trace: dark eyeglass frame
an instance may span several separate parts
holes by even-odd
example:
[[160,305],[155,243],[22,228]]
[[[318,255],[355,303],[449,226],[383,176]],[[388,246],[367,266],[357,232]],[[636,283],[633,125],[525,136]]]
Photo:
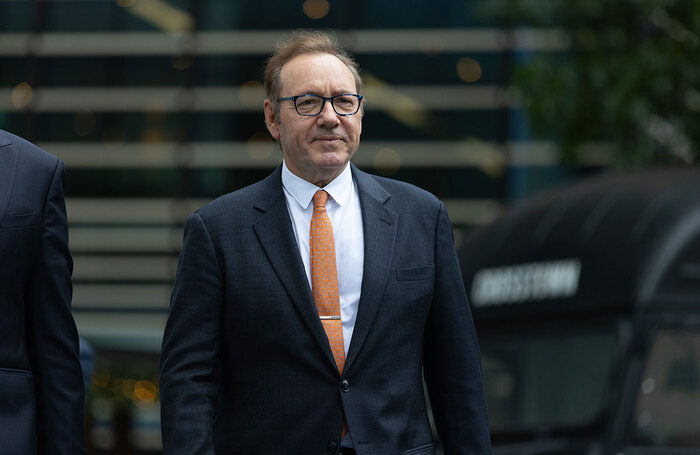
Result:
[[[278,98],[277,102],[286,101],[293,101],[296,112],[302,116],[317,116],[324,110],[326,101],[329,101],[335,113],[340,116],[351,116],[358,113],[364,99],[363,95],[348,93],[340,94],[330,97],[325,97],[320,95],[310,94],[294,95],[296,96]],[[297,99],[308,97],[320,98],[323,101],[318,112],[314,114],[302,114],[299,110],[297,104]],[[335,99],[342,97],[346,97],[351,96],[358,98],[357,110],[352,113],[339,113],[336,109],[334,103]]]

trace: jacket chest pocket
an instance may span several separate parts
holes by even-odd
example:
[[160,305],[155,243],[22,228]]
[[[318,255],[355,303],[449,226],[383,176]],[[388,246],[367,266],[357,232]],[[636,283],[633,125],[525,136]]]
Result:
[[434,444],[430,443],[432,444],[428,444],[410,449],[405,451],[403,455],[434,455],[435,451],[434,448]]
[[400,311],[407,312],[406,316],[411,319],[416,318],[416,321],[420,320],[419,315],[427,311],[432,301],[433,297],[435,278],[435,267],[432,265],[419,267],[401,268],[396,269],[394,273],[394,278],[387,286],[384,296],[385,301],[397,302],[396,306],[388,306],[395,311]]
[[0,229],[14,229],[30,227],[35,224],[35,216],[34,212],[24,212],[15,214],[11,213],[7,213],[0,224]]
[[402,268],[396,269],[396,277],[397,281],[419,281],[429,279],[434,276],[434,265],[429,265],[429,266]]

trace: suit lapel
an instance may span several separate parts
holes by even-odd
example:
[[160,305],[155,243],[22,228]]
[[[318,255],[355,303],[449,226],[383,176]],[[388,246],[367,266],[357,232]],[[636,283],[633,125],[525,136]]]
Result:
[[335,362],[324,330],[317,312],[302,260],[300,256],[288,211],[282,187],[280,166],[277,170],[262,182],[259,190],[254,198],[253,204],[255,209],[264,213],[255,221],[253,228],[265,252],[284,288],[317,342],[325,353],[331,363],[335,368]]
[[8,205],[16,172],[16,168],[18,159],[18,153],[15,147],[11,147],[11,142],[4,132],[0,131],[0,224],[3,221]]
[[360,351],[375,317],[384,292],[385,286],[388,280],[392,262],[398,222],[398,215],[388,209],[385,204],[391,196],[380,184],[369,175],[351,165],[353,173],[358,189],[363,220],[364,244],[364,257],[363,278],[358,312],[351,342],[345,366],[346,372]]

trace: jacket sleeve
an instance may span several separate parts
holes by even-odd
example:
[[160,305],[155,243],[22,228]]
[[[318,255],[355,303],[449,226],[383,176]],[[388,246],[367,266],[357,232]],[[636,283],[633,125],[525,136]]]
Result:
[[436,231],[435,257],[436,275],[434,298],[426,330],[424,358],[424,373],[437,430],[443,444],[445,455],[485,455],[491,453],[490,440],[480,357],[478,343],[456,254],[452,228],[444,204],[440,203]]
[[177,273],[171,298],[171,308],[163,339],[161,358],[161,421],[164,451],[168,455],[181,454],[214,455],[213,429],[219,391],[221,334],[223,298],[223,276],[211,238],[201,217],[196,213],[190,216],[185,224],[183,248],[180,255]]
[[79,358],[79,343],[77,331],[71,312],[72,287],[71,278],[73,264],[68,244],[68,228],[63,190],[64,168],[61,161],[57,160],[44,202],[39,250],[27,288],[26,298],[28,322],[27,331],[37,396],[38,432],[38,453],[44,453],[72,455],[85,453],[84,386]]

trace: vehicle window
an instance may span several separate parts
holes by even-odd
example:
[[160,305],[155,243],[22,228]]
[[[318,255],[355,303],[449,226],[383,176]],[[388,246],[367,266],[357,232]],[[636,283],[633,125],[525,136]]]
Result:
[[525,431],[533,431],[580,426],[589,423],[601,413],[609,387],[610,375],[618,338],[615,326],[605,327],[596,327],[556,322],[547,327],[532,327],[498,335],[485,333],[480,336],[486,393],[491,429],[495,434]]
[[635,415],[636,419],[634,445],[689,447],[700,447],[700,332],[677,330],[661,330],[655,337],[647,364],[641,380]]

